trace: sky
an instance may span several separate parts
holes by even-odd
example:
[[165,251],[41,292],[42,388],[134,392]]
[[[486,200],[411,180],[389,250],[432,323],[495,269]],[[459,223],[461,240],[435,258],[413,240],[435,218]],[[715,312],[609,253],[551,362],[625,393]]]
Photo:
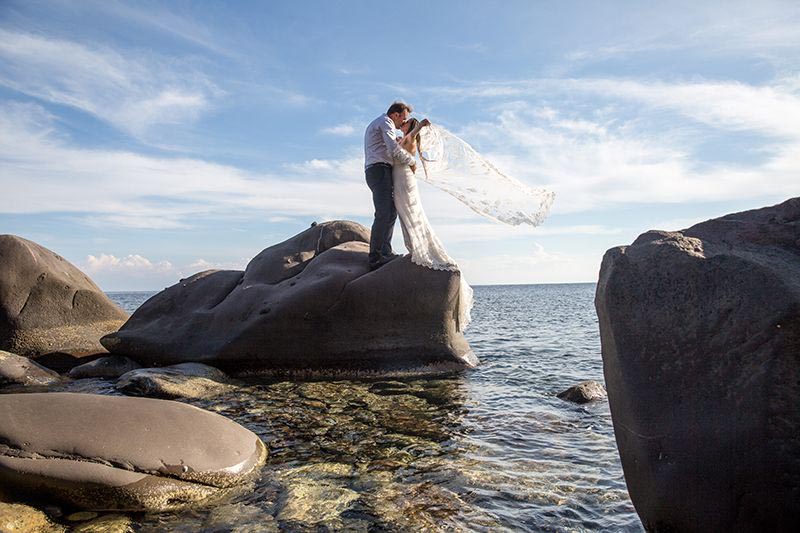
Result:
[[[261,250],[306,229],[314,221],[349,219],[371,226],[373,209],[363,173],[363,131],[396,98],[412,103],[414,111],[460,136],[503,172],[529,185],[555,191],[554,209],[541,227],[511,227],[483,218],[443,192],[421,182],[420,198],[435,230],[471,284],[595,282],[604,252],[650,229],[677,230],[719,215],[776,204],[800,192],[800,4],[796,2],[443,1],[161,2],[0,0],[0,232],[22,236],[57,252],[90,275],[103,290],[158,290],[208,268],[241,269]],[[399,226],[395,229],[395,250],[404,252]]]

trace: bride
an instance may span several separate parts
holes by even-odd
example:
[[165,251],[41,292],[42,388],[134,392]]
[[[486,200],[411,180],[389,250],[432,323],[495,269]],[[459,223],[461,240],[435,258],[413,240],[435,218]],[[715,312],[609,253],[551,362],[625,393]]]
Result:
[[[437,270],[460,272],[460,287],[458,307],[458,330],[463,331],[471,320],[470,313],[473,303],[473,292],[454,260],[446,252],[443,245],[434,232],[424,211],[419,197],[415,175],[409,164],[394,163],[392,172],[394,192],[394,203],[400,222],[405,245],[410,254],[412,263]],[[410,118],[400,126],[404,136],[398,144],[414,156],[419,156],[420,138],[420,130],[431,124],[428,119],[419,120]]]

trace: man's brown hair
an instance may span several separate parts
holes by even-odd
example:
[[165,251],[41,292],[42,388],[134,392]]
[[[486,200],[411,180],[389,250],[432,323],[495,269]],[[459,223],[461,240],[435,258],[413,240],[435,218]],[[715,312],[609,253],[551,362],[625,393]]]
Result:
[[386,113],[387,115],[391,115],[393,113],[401,113],[406,110],[410,113],[413,111],[411,106],[401,101],[396,101],[391,104]]

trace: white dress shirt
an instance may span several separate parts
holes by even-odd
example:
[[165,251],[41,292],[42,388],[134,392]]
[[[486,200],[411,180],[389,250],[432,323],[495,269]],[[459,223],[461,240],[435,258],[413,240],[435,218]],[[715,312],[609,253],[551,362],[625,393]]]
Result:
[[415,163],[415,158],[398,144],[395,133],[396,129],[392,120],[388,115],[383,114],[371,122],[366,128],[364,141],[365,151],[365,168],[376,163],[384,163],[392,165],[396,162],[411,165]]

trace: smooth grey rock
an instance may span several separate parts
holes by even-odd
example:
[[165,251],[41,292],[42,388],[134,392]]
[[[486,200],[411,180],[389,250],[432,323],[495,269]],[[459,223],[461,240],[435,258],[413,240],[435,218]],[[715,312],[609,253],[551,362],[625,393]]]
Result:
[[141,368],[141,365],[130,359],[123,356],[113,355],[100,358],[73,368],[69,372],[69,376],[74,379],[91,378],[117,378],[130,371]]
[[593,380],[588,380],[573,386],[559,393],[557,397],[563,400],[580,404],[587,403],[593,401],[601,400],[606,398],[606,391],[602,384]]
[[337,221],[318,224],[284,242],[264,250],[250,262],[245,271],[208,271],[197,274],[159,293],[142,305],[119,331],[102,338],[103,345],[113,353],[128,356],[146,365],[161,365],[192,361],[208,363],[230,372],[262,372],[304,374],[383,372],[448,371],[473,367],[478,363],[456,322],[460,281],[459,272],[438,271],[414,265],[408,257],[400,258],[371,273],[368,268],[369,230],[354,222]]
[[640,236],[631,246],[610,249],[603,259],[596,296],[606,383],[617,443],[631,499],[648,531],[790,531],[800,522],[800,297],[800,197],[775,206],[723,216],[678,232],[650,231]]
[[100,337],[118,329],[127,318],[127,314],[112,302],[83,272],[55,253],[31,241],[12,235],[0,235],[0,262],[3,266],[0,282],[0,349],[31,357],[53,352],[63,352],[80,355],[105,351],[99,343]]
[[60,381],[60,376],[55,372],[40,365],[26,357],[0,350],[0,386],[13,384],[28,385],[47,385]]
[[122,392],[129,395],[165,398],[183,398],[196,399],[213,397],[230,390],[231,386],[228,382],[228,377],[221,371],[210,366],[198,363],[184,363],[160,368],[143,368],[130,371],[121,376],[116,384],[116,388]]
[[45,497],[90,510],[163,511],[199,503],[225,489],[246,482],[259,469],[266,457],[266,450],[260,439],[247,429],[221,416],[183,403],[154,399],[67,393],[0,394],[0,485],[16,494],[34,493],[38,499]]

